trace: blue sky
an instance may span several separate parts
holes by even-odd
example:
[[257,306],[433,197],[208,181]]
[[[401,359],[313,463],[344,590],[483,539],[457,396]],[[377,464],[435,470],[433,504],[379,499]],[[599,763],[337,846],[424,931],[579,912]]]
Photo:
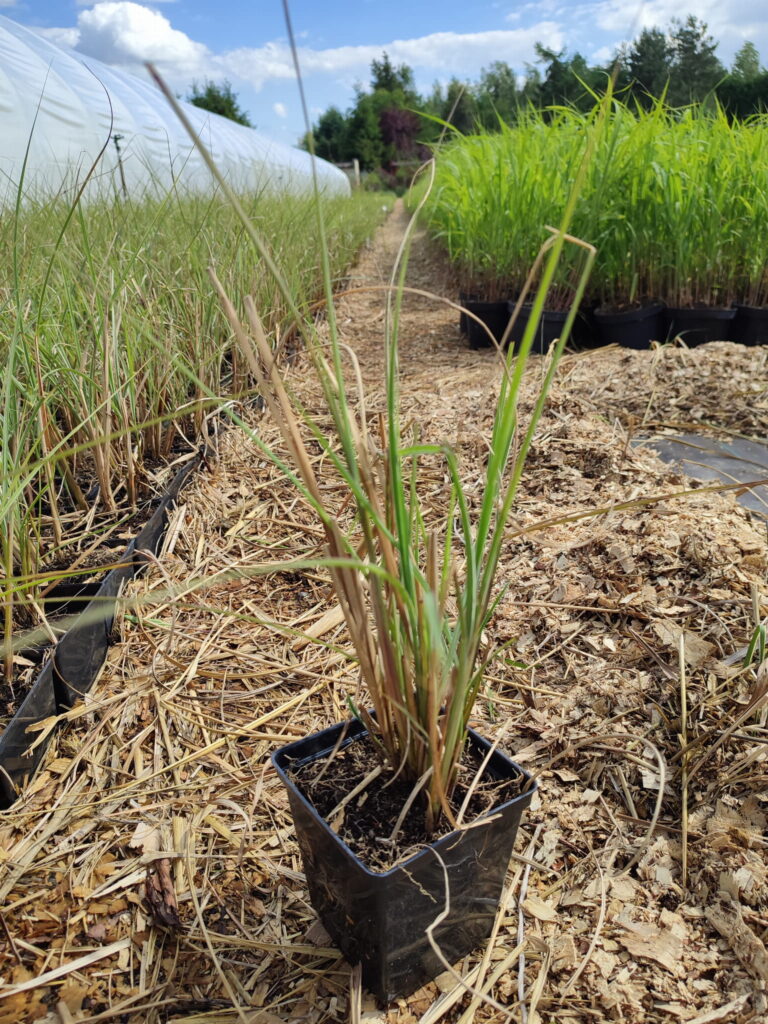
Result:
[[[606,60],[621,41],[634,37],[644,25],[666,27],[672,18],[692,13],[708,23],[711,34],[720,41],[719,56],[727,65],[746,38],[753,41],[768,65],[768,5],[762,0],[747,5],[741,0],[675,0],[589,0],[528,2],[452,0],[428,3],[409,0],[292,0],[291,9],[313,118],[332,103],[346,110],[353,100],[355,82],[367,83],[370,61],[386,50],[395,62],[412,66],[421,92],[452,76],[473,79],[493,60],[505,60],[522,75],[526,63],[534,60],[534,42],[583,53],[589,61]],[[152,59],[178,92],[185,95],[192,81],[228,79],[258,128],[278,140],[294,144],[303,130],[280,0],[157,0],[153,3],[112,0],[0,0],[2,13],[94,58],[143,74],[142,60]]]

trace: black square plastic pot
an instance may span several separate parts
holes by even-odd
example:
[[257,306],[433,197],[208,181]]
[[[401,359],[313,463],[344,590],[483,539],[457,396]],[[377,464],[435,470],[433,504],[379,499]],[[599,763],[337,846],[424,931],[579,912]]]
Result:
[[731,325],[736,315],[736,308],[702,307],[668,307],[666,311],[667,325],[667,336],[673,338],[679,335],[688,347],[693,347],[709,342],[729,340]]
[[762,306],[736,305],[736,315],[731,326],[730,340],[749,345],[761,345],[768,344],[768,307]]
[[[553,342],[561,336],[568,314],[564,311],[544,310],[540,318],[535,338],[530,351],[536,354],[546,354]],[[532,310],[532,305],[524,305],[514,323],[511,334],[511,343],[518,347],[523,338]],[[578,337],[580,325],[578,317],[574,322],[571,340],[579,343],[582,339]],[[510,318],[517,304],[511,300],[508,304],[508,316]]]
[[500,343],[509,322],[509,316],[507,300],[493,302],[466,300],[463,304],[468,312],[473,314],[477,319],[465,315],[466,332],[471,350],[491,346],[492,342],[488,334],[488,330],[498,344]]
[[[367,732],[359,721],[340,724],[281,748],[272,755],[272,762],[287,789],[312,904],[332,938],[351,964],[361,963],[363,984],[382,1004],[411,993],[446,969],[430,944],[427,930],[446,906],[446,874],[449,912],[432,934],[447,962],[452,964],[479,946],[491,932],[522,811],[529,805],[536,787],[530,775],[497,750],[492,754],[485,776],[501,780],[523,777],[528,785],[526,791],[486,814],[487,823],[451,833],[390,870],[382,873],[370,870],[333,831],[292,781],[290,771],[331,754],[344,728],[348,730],[343,746],[360,740]],[[483,758],[491,745],[470,729],[468,744]]]
[[663,303],[654,303],[639,308],[619,311],[599,308],[593,312],[602,345],[616,344],[633,349],[648,349],[652,341],[661,341],[665,339],[664,307]]
[[[464,291],[459,291],[459,305],[463,307],[466,306],[468,302],[476,302],[478,298],[477,294]],[[466,335],[468,328],[468,319],[466,314],[463,309],[460,311],[459,324],[460,333]]]

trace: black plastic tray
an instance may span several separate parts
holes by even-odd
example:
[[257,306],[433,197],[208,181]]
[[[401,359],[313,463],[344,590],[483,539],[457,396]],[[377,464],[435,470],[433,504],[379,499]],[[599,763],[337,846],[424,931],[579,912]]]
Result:
[[16,800],[23,786],[39,765],[54,730],[30,753],[37,734],[28,731],[30,726],[69,709],[90,690],[105,659],[113,628],[116,600],[123,586],[145,568],[148,561],[145,551],[155,556],[160,548],[168,523],[168,512],[192,474],[205,461],[207,452],[202,450],[177,472],[149,520],[126,548],[117,566],[108,572],[97,591],[53,649],[53,653],[37,677],[30,691],[0,737],[0,809],[6,809]]

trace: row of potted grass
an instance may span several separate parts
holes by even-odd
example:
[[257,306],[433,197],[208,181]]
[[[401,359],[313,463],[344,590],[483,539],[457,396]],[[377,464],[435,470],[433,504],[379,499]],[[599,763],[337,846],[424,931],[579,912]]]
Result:
[[[693,312],[699,320],[703,309],[721,309],[715,335],[727,338],[738,307],[768,307],[768,272],[763,241],[768,227],[768,118],[762,115],[742,123],[731,123],[721,111],[698,108],[672,110],[659,103],[648,111],[614,102],[601,140],[599,157],[593,162],[574,216],[573,232],[597,245],[598,255],[588,305],[610,318],[609,331],[618,315],[651,306],[657,318],[662,305],[674,311],[665,326],[652,320],[654,332],[688,330]],[[560,215],[593,115],[562,108],[542,114],[530,110],[516,126],[496,134],[455,138],[440,153],[435,187],[427,205],[430,228],[443,244],[457,272],[461,290],[471,299],[493,301],[517,297],[542,239],[542,224],[552,224]],[[562,266],[547,303],[554,312],[563,308],[571,296],[578,266],[574,259]],[[745,326],[752,340],[760,340],[762,327]],[[506,312],[498,312],[499,322],[506,322]],[[738,322],[748,324],[743,311]]]
[[[0,220],[0,243],[8,256],[0,272],[0,355],[5,367],[0,425],[0,594],[3,603],[4,675],[13,673],[12,635],[16,626],[38,622],[39,601],[57,577],[53,567],[66,565],[153,493],[151,465],[170,456],[177,439],[200,434],[212,404],[247,392],[248,378],[207,275],[211,264],[231,288],[253,293],[272,339],[283,337],[293,321],[285,299],[244,240],[242,226],[222,196],[183,196],[175,190],[162,201],[91,204],[83,208],[52,202],[37,206],[21,205]],[[286,287],[303,314],[322,291],[323,274],[312,197],[264,195],[244,199],[251,217],[270,241],[272,256],[283,269]],[[338,280],[382,215],[382,198],[362,193],[350,199],[324,199],[330,272]]]

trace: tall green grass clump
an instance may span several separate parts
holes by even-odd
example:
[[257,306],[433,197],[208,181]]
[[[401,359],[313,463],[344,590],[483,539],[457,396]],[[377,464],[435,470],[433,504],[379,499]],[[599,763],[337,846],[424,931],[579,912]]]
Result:
[[[536,111],[525,112],[514,129],[503,125],[500,133],[455,138],[439,151],[435,183],[426,205],[426,217],[433,233],[444,246],[457,274],[459,287],[481,299],[496,300],[517,295],[540,249],[542,225],[560,224],[579,167],[589,116],[562,109],[550,124]],[[558,268],[549,299],[550,306],[568,308],[577,280],[569,253]]]
[[[265,195],[243,197],[243,203],[284,268],[284,289],[278,289],[245,240],[241,222],[217,192],[206,197],[172,192],[162,199],[69,206],[59,200],[18,206],[0,219],[0,247],[9,255],[0,269],[0,357],[5,367],[2,404],[0,508],[2,573],[6,645],[14,624],[28,623],[36,617],[34,598],[53,565],[65,565],[83,541],[81,525],[93,509],[87,528],[93,535],[122,509],[129,513],[153,492],[152,465],[169,457],[176,441],[199,437],[209,410],[220,400],[246,397],[252,384],[208,282],[207,267],[216,265],[228,288],[257,296],[271,344],[280,345],[307,316],[323,289],[324,270],[312,196]],[[382,217],[382,197],[357,193],[353,198],[323,198],[327,268],[332,281],[339,282],[359,248]]]
[[635,301],[658,299],[676,307],[723,306],[746,300],[764,275],[765,255],[761,244],[768,222],[768,123],[763,117],[742,123],[729,121],[720,109],[692,107],[673,111],[659,102],[649,110],[630,111],[625,107],[617,108],[613,115],[616,143],[603,197],[596,204],[595,240],[601,251],[595,279],[601,304],[616,307]]
[[[575,210],[572,231],[594,243],[600,251],[592,281],[592,300],[606,307],[621,308],[648,300],[661,300],[672,306],[725,305],[735,302],[766,303],[765,237],[768,224],[768,120],[763,115],[744,122],[731,122],[719,108],[692,107],[676,110],[657,102],[649,109],[633,108],[614,100],[592,165]],[[518,293],[535,250],[536,228],[542,223],[557,223],[573,183],[582,139],[592,116],[557,107],[543,114],[527,113],[518,124],[493,135],[455,137],[438,152],[436,184],[425,209],[428,225],[443,245],[464,290],[490,299]],[[572,268],[564,264],[552,308],[572,294]]]

